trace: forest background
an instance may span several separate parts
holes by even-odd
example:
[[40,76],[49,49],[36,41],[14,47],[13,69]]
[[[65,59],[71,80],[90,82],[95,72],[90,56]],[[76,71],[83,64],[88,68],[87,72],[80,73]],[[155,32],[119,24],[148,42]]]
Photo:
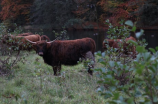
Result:
[[132,20],[133,22],[137,22],[137,28],[150,29],[158,29],[158,1],[156,0],[1,0],[0,5],[0,23],[4,23],[7,27],[13,29],[17,27],[15,26],[24,26],[29,25],[42,29],[63,29],[61,28],[68,29],[103,29],[107,28],[105,24],[105,20],[109,19],[111,23],[115,25],[116,26],[118,26],[119,21],[123,19],[126,20]]

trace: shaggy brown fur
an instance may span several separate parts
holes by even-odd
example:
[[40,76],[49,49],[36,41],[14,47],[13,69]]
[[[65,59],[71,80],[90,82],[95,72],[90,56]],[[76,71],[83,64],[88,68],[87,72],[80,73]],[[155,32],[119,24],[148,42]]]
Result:
[[[56,74],[60,73],[62,63],[64,65],[76,65],[79,60],[80,59],[88,57],[87,54],[93,56],[91,56],[93,61],[95,61],[94,54],[96,47],[95,41],[93,39],[89,38],[82,38],[84,39],[68,40],[57,40],[52,42],[40,41],[36,42],[33,46],[37,53],[39,55],[43,57],[45,63],[52,66],[54,71],[54,75],[58,75]],[[90,69],[87,71],[91,74],[92,74],[92,70]]]

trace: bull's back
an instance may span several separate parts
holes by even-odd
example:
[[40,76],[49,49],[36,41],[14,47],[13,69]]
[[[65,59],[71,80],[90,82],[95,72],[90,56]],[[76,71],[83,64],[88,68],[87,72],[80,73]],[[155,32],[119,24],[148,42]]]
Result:
[[21,33],[23,34],[18,34],[18,36],[26,36],[33,35],[33,33]]
[[83,57],[83,54],[84,56],[87,52],[91,51],[94,56],[95,48],[96,48],[95,41],[93,39],[89,38],[84,38],[84,39],[68,40],[60,41],[56,41],[52,43],[51,51],[53,55],[53,61],[57,61],[55,63],[61,62],[61,64],[68,65],[73,65],[78,64],[76,63],[80,60],[78,59]]
[[31,35],[23,37],[29,40],[34,42],[41,41],[41,39],[40,35]]
[[[95,41],[91,38],[83,38],[86,40],[83,40],[87,43],[85,43],[86,45],[85,50],[87,51],[91,51],[94,56],[94,53],[96,49],[96,45]],[[87,47],[88,50],[86,50]]]
[[109,39],[107,40],[108,42],[110,47],[117,48],[119,48],[119,44],[123,43],[122,42],[121,39]]

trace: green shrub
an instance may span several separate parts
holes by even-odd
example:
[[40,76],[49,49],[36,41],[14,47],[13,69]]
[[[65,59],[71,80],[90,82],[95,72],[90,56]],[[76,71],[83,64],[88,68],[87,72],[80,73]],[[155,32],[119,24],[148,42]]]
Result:
[[[139,38],[143,33],[145,31],[141,30],[139,32],[135,33],[137,27],[130,21],[126,21],[124,25],[122,21],[119,27],[113,27],[113,25],[107,21],[106,22],[109,26],[108,34],[110,34],[109,38],[112,39],[116,39],[122,37],[120,38],[124,40],[128,36],[130,32],[134,32],[136,35],[137,39],[138,37],[138,42],[136,42],[130,41],[130,43],[136,46],[137,55],[135,59],[133,59],[127,56],[128,57],[120,57],[121,51],[117,51],[117,52],[113,49],[109,47],[104,53],[99,52],[96,54],[101,56],[101,57],[98,61],[104,65],[104,67],[94,69],[98,72],[97,76],[101,79],[97,82],[101,85],[100,86],[97,90],[100,94],[104,96],[105,99],[108,99],[108,103],[111,104],[134,104],[138,103],[145,104],[143,103],[150,104],[155,104],[158,102],[157,97],[158,99],[158,79],[157,75],[158,69],[158,46],[156,49],[150,48],[151,52],[145,49],[146,44],[144,40],[143,41],[139,40]],[[124,46],[120,46],[121,48]],[[150,53],[152,52],[153,54]]]
[[[1,23],[0,26],[0,75],[5,74],[10,74],[14,71],[12,70],[15,65],[20,61],[21,61],[25,60],[25,56],[27,55],[20,55],[20,51],[21,51],[19,48],[19,47],[18,43],[19,45],[21,41],[13,39],[10,35],[11,33],[8,32],[7,29],[3,23]],[[21,28],[17,28],[12,34],[14,35],[19,34],[19,32],[23,31],[19,29]]]
[[55,38],[59,40],[68,40],[69,38],[68,34],[67,36],[67,31],[66,30],[60,31],[60,33],[54,31],[56,30],[53,30],[54,35],[55,33]]

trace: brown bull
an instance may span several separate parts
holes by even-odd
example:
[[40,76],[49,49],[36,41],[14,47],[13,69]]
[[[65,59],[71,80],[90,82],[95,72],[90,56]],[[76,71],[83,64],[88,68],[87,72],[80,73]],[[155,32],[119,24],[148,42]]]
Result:
[[[50,40],[48,37],[49,36],[43,35],[41,36],[41,40],[51,41]],[[36,34],[30,33],[23,33],[21,34],[16,35],[19,36],[25,36],[34,35]]]
[[119,51],[120,48],[121,50],[121,45],[123,44],[123,53],[127,55],[129,55],[129,52],[132,52],[134,54],[132,55],[134,59],[136,56],[136,49],[134,45],[129,45],[131,44],[127,42],[130,40],[135,41],[136,43],[136,39],[134,37],[130,36],[129,38],[126,38],[124,42],[121,40],[123,39],[105,39],[103,42],[103,49],[107,49],[107,45],[109,45],[109,47],[115,48]]
[[116,48],[120,48],[119,44],[122,44],[122,40],[120,39],[105,39],[103,42],[103,49],[107,49],[107,45],[109,45],[109,47]]
[[[3,41],[3,43],[7,43],[6,44],[14,46],[19,47],[19,50],[31,50],[32,49],[32,45],[28,45],[30,44],[26,39],[30,40],[34,42],[39,41],[41,41],[41,39],[40,35],[36,34],[37,35],[22,36],[18,36],[10,35],[5,37]],[[11,42],[8,41],[11,40]]]
[[[42,56],[44,60],[44,62],[53,67],[54,75],[56,75],[60,74],[61,66],[62,65],[76,65],[79,60],[80,59],[87,58],[90,54],[91,59],[95,62],[94,54],[96,47],[95,41],[93,39],[89,38],[84,38],[82,39],[70,40],[66,40],[60,41],[62,40],[56,40],[52,42],[40,41],[36,42],[32,42],[30,41],[33,45],[34,48],[38,55]],[[89,68],[88,72],[91,74],[92,74],[92,70]]]
[[36,34],[32,35],[26,36],[17,36],[13,37],[17,39],[20,38],[22,39],[20,40],[24,43],[28,42],[26,39],[30,40],[34,42],[41,41],[41,39],[40,35]]

